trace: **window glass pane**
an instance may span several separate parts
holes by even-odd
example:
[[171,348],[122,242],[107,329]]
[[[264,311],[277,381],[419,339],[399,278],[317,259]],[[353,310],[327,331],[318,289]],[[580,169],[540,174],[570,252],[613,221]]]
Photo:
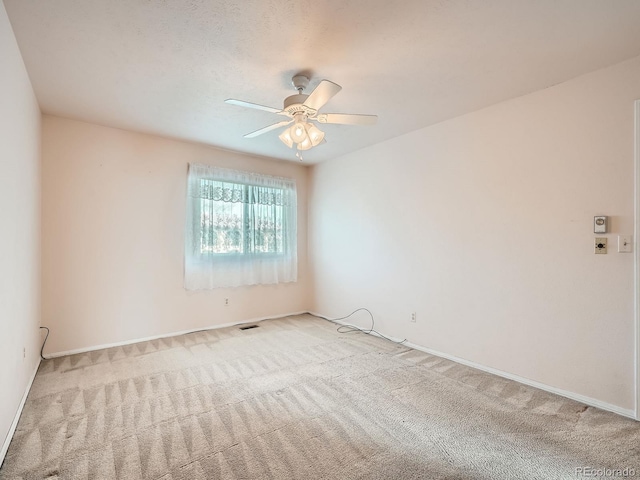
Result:
[[244,204],[227,202],[205,199],[201,199],[201,254],[215,254],[244,253]]
[[284,193],[282,189],[208,180],[201,180],[200,217],[199,233],[201,254],[281,254],[285,252],[284,238],[286,230],[284,221],[285,209],[283,203]]
[[250,215],[251,229],[253,242],[252,243],[252,250],[256,253],[284,253],[283,238],[283,205],[250,205]]

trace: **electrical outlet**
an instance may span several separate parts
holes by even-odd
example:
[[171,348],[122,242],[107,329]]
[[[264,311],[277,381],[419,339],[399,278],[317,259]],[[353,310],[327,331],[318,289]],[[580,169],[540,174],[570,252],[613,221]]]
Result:
[[417,322],[416,321],[416,312],[412,312],[411,315],[411,317],[410,321],[413,323]]
[[597,254],[606,254],[607,252],[607,238],[605,237],[596,237],[595,240],[594,249],[594,253]]
[[225,298],[225,302],[224,304],[225,306],[229,306],[229,298]]

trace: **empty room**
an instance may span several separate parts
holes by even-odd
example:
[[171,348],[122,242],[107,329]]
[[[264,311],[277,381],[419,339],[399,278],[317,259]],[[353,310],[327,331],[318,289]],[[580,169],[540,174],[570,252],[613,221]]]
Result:
[[640,0],[352,0],[1,0],[0,15],[0,479],[362,479],[521,479],[640,478],[640,91]]

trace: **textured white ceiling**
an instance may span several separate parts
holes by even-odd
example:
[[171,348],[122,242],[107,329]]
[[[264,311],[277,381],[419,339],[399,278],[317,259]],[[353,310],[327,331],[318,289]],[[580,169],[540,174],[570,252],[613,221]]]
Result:
[[514,97],[553,85],[585,73],[640,55],[640,0],[631,0],[294,0],[3,0],[43,112],[121,128],[181,138],[248,153],[296,161],[295,154],[278,140],[278,130],[250,140],[242,135],[283,119],[277,115],[224,104],[224,99],[231,97],[276,107],[295,91],[290,85],[291,75],[303,70],[312,73],[311,90],[323,77],[342,85],[343,90],[324,107],[324,113],[363,113],[380,115],[376,127],[323,125],[328,143],[304,153],[307,164],[324,160]]

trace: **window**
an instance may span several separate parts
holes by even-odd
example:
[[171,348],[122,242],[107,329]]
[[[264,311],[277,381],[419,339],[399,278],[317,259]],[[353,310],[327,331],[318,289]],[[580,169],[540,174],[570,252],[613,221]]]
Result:
[[205,179],[200,179],[201,194],[199,207],[200,217],[200,254],[232,255],[261,254],[284,254],[286,237],[283,233],[283,228],[286,223],[284,216],[287,205],[284,204],[286,196],[283,188],[259,186]]
[[296,188],[293,180],[201,165],[189,165],[186,236],[185,243],[185,288],[193,290],[244,285],[288,282],[297,281]]

